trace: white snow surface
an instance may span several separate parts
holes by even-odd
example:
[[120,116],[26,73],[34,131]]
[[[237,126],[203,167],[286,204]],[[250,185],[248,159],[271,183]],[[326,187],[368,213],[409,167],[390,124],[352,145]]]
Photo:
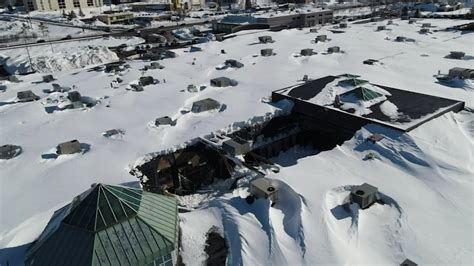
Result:
[[105,63],[112,61],[118,60],[117,55],[106,47],[84,47],[74,52],[62,51],[51,56],[38,56],[32,59],[32,64],[34,69],[39,72],[44,73],[55,72],[69,70],[79,68],[84,68],[85,66],[98,64]]
[[[117,55],[106,47],[117,46],[121,44],[134,45],[144,42],[144,40],[138,37],[122,38],[106,37],[108,38],[101,38],[84,41],[57,43],[51,45],[47,44],[39,46],[33,46],[28,48],[28,52],[31,54],[33,69],[41,73],[48,73],[76,69],[80,69],[90,65],[96,65],[118,60]],[[0,61],[4,62],[7,69],[10,73],[21,73],[30,71],[31,69],[26,48],[19,48],[0,51]]]
[[16,20],[12,21],[2,21],[2,25],[0,27],[0,36],[20,34],[23,35],[25,34],[30,35],[33,33],[37,33],[37,39],[50,40],[58,39],[69,35],[73,37],[84,36],[103,33],[100,31],[83,30],[79,28],[63,26],[55,25],[44,23],[37,21],[31,21],[31,24],[25,21]]
[[[30,89],[44,99],[43,89],[50,89],[51,84],[31,84],[41,79],[40,73],[21,77],[22,83],[3,82],[7,90],[0,94],[0,144],[14,144],[23,146],[23,153],[14,159],[0,162],[0,248],[10,248],[29,243],[39,235],[54,210],[97,182],[117,184],[136,182],[137,178],[128,173],[129,165],[147,154],[176,146],[194,138],[226,127],[234,122],[245,121],[252,117],[276,112],[276,108],[260,101],[274,90],[294,85],[306,73],[312,78],[349,73],[358,74],[372,83],[464,101],[468,110],[443,115],[405,134],[379,126],[369,125],[359,130],[353,138],[332,150],[313,155],[305,151],[291,150],[274,159],[280,166],[280,173],[269,175],[280,188],[280,201],[272,208],[267,201],[258,200],[251,206],[244,201],[248,191],[244,181],[235,191],[222,190],[203,196],[189,197],[180,201],[195,211],[180,214],[183,243],[181,254],[186,265],[204,265],[206,260],[203,250],[206,232],[214,225],[221,230],[229,245],[231,265],[288,265],[347,264],[398,265],[407,257],[419,264],[473,265],[473,217],[474,105],[473,90],[449,87],[436,83],[432,76],[440,69],[444,72],[453,67],[473,67],[470,60],[451,60],[443,57],[453,50],[461,50],[471,55],[474,36],[457,32],[438,32],[428,35],[418,35],[419,25],[410,25],[405,21],[395,20],[391,31],[375,32],[376,26],[387,22],[352,25],[342,34],[333,34],[324,26],[319,32],[333,39],[326,43],[311,43],[315,36],[307,29],[276,32],[257,31],[239,32],[237,37],[223,41],[200,44],[204,52],[187,54],[186,49],[176,50],[178,57],[161,61],[165,69],[148,70],[146,74],[164,82],[147,86],[143,92],[126,91],[127,84],[137,80],[141,74],[140,69],[150,62],[130,61],[131,69],[120,74],[123,82],[118,89],[109,88],[116,75],[84,70],[65,70],[55,73],[56,82],[64,86],[76,85],[82,95],[97,98],[108,96],[109,108],[103,104],[90,108],[68,110],[46,114],[40,101],[17,104],[3,104],[15,99],[17,91]],[[347,194],[346,186],[357,185],[365,182],[376,185],[381,192],[392,200],[391,204],[373,206],[365,210],[352,209],[354,215],[343,218],[338,211]],[[42,159],[40,154],[49,153],[59,143],[74,139],[92,146],[87,153],[60,157],[55,160]],[[193,101],[208,97],[214,98],[227,106],[224,111],[181,115],[180,109],[190,107]],[[238,80],[238,86],[225,88],[208,87],[197,93],[187,93],[187,84],[203,84],[220,75]],[[177,126],[150,129],[146,123],[164,115],[177,119]],[[214,67],[227,59],[237,59],[246,67],[218,71]],[[465,23],[467,21],[435,19],[418,21],[430,22],[439,28]],[[102,131],[119,127],[126,132],[122,138],[111,139],[101,136]],[[312,46],[318,54],[310,57],[293,58],[293,53]],[[271,44],[247,45],[256,42],[258,35],[270,35],[276,41]],[[265,47],[274,47],[275,57],[252,57]],[[375,145],[364,140],[373,133],[382,133],[386,137]],[[346,53],[323,55],[326,48],[339,45]],[[397,35],[417,39],[415,44],[392,42]],[[362,61],[369,58],[380,59],[384,65],[371,66],[363,65]],[[377,154],[379,159],[363,161],[368,151]],[[0,264],[14,255],[0,252]],[[387,104],[384,112],[395,114],[394,108]],[[7,57],[18,58],[22,53],[8,52]],[[299,158],[294,154],[307,154],[311,156]],[[19,250],[14,258],[19,259]]]
[[398,107],[390,101],[386,100],[380,105],[380,109],[384,115],[391,118],[392,119],[396,119],[398,116]]

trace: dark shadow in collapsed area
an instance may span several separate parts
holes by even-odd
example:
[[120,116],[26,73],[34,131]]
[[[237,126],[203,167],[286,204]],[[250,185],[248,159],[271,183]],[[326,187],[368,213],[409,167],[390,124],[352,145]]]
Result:
[[225,266],[227,261],[228,249],[225,239],[217,232],[216,228],[212,227],[208,233],[205,247],[205,251],[208,257],[205,265],[212,266]]
[[216,180],[230,178],[236,164],[224,156],[222,152],[206,144],[202,141],[198,141],[175,151],[162,154],[156,156],[147,162],[131,170],[131,174],[140,173],[148,178],[147,182],[142,182],[144,190],[157,193],[161,193],[165,190],[178,195],[187,195],[195,192],[203,186],[212,184]]
[[255,167],[265,165],[273,165],[272,158],[298,145],[306,152],[295,154],[296,158],[286,161],[280,161],[284,167],[296,164],[299,158],[314,155],[321,151],[330,150],[352,137],[356,129],[351,129],[343,131],[336,127],[331,127],[324,123],[313,122],[305,116],[295,113],[287,115],[274,117],[265,122],[245,126],[238,130],[224,136],[220,135],[203,139],[199,139],[183,148],[170,152],[166,151],[153,156],[153,158],[131,170],[131,174],[141,178],[144,190],[159,193],[165,190],[174,194],[183,195],[194,193],[204,185],[208,185],[219,179],[238,178],[234,169],[236,165],[234,156],[243,155],[245,167]]

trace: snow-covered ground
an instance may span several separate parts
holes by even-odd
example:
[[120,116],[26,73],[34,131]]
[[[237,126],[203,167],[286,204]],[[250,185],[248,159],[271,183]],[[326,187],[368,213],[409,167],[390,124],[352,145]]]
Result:
[[359,16],[371,14],[373,9],[369,7],[358,7],[360,8],[355,8],[336,10],[334,12],[334,16]]
[[[27,42],[33,42],[36,40],[57,40],[63,38],[67,36],[76,37],[80,37],[100,34],[105,32],[97,31],[96,29],[95,31],[73,27],[54,25],[34,20],[31,20],[31,23],[27,21],[19,20],[13,20],[7,21],[1,20],[0,31],[0,38],[6,39],[9,35],[30,36],[34,33],[38,37],[27,40]],[[11,45],[25,42],[21,39],[17,41],[11,41],[7,44]]]
[[[105,6],[86,8],[82,8],[82,11],[84,15],[84,17],[79,17],[79,9],[74,10],[78,18],[88,18],[101,14],[105,11],[108,11],[112,9],[115,10],[121,10],[122,8],[121,6],[111,5],[113,6],[103,5]],[[57,11],[32,11],[28,13],[28,15],[34,18],[47,19],[51,20],[67,22],[67,19],[63,17],[63,13],[62,9]],[[72,24],[77,23],[81,23],[81,22],[77,20]],[[65,13],[68,14],[69,12]],[[25,16],[26,18],[26,15],[22,15]]]
[[467,14],[470,12],[470,8],[461,8],[461,9],[450,11],[438,12],[434,12],[424,11],[420,13],[423,15],[429,15],[429,14],[437,16],[446,15],[462,15]]
[[[116,75],[84,70],[67,70],[55,73],[56,82],[63,86],[76,86],[81,95],[101,99],[100,103],[91,108],[67,110],[47,114],[42,103],[47,96],[41,90],[52,88],[50,84],[32,84],[41,79],[41,74],[22,76],[22,83],[5,83],[6,91],[0,94],[0,144],[14,144],[23,146],[23,153],[14,159],[0,162],[0,248],[13,247],[31,242],[43,229],[53,211],[89,187],[91,183],[128,183],[138,181],[127,172],[129,164],[148,153],[159,151],[249,118],[275,112],[275,108],[260,101],[274,90],[293,85],[306,74],[311,78],[348,73],[358,74],[372,83],[465,101],[468,109],[474,108],[474,88],[453,88],[436,83],[432,75],[456,67],[472,67],[474,35],[457,32],[437,32],[423,35],[418,33],[423,22],[429,22],[438,29],[467,22],[465,20],[422,20],[410,26],[407,21],[395,20],[390,30],[375,32],[377,25],[385,25],[387,21],[349,26],[343,34],[331,34],[332,26],[323,27],[318,33],[309,33],[309,29],[276,32],[256,31],[239,32],[237,37],[218,42],[200,44],[202,52],[189,53],[187,49],[176,50],[178,57],[161,61],[164,69],[148,70],[145,74],[159,80],[160,84],[145,86],[143,93],[126,90],[128,84],[136,83],[142,73],[141,68],[150,62],[130,61],[131,68],[122,73],[123,83],[116,90],[109,87]],[[427,123],[407,134],[372,125],[365,126],[350,140],[330,151],[298,159],[293,154],[312,154],[296,148],[274,159],[282,166],[280,173],[269,176],[276,179],[281,192],[281,200],[272,209],[266,201],[258,200],[252,206],[245,203],[247,188],[188,199],[197,210],[180,214],[183,242],[182,259],[187,265],[202,265],[206,259],[203,250],[205,234],[213,226],[217,226],[227,238],[230,252],[229,263],[246,265],[280,264],[398,264],[407,257],[421,265],[432,264],[473,265],[473,205],[474,117],[472,111],[463,111],[457,114],[449,113]],[[338,207],[347,195],[347,186],[358,185],[365,182],[375,185],[390,201],[385,205],[377,205],[365,210],[354,209],[355,216],[341,217]],[[61,156],[55,160],[41,158],[41,154],[50,153],[57,144],[73,139],[89,144],[91,149],[83,154]],[[228,107],[222,112],[210,112],[199,114],[181,114],[180,109],[191,106],[193,101],[209,97],[216,99]],[[29,89],[43,98],[39,102],[4,104],[15,99],[17,91]],[[151,128],[146,125],[155,118],[167,115],[178,121],[175,127]],[[239,82],[236,87],[218,88],[209,86],[209,79],[226,76]],[[215,70],[227,59],[235,59],[246,65],[239,69]],[[125,129],[123,138],[107,139],[100,134],[111,128]],[[462,61],[444,58],[452,50],[465,51],[469,58]],[[371,133],[381,133],[387,137],[375,145],[363,141]],[[294,57],[304,48],[313,48],[319,54],[309,57]],[[269,44],[255,44],[259,35],[271,35],[276,42]],[[185,89],[191,84],[208,86],[203,92],[190,93]],[[254,56],[266,47],[273,48],[276,55],[269,57]],[[316,44],[312,41],[318,34],[327,34],[330,41]],[[338,45],[345,53],[325,54],[327,47]],[[361,64],[367,58],[379,59],[383,64],[371,66]],[[416,42],[394,42],[396,36],[412,37]],[[368,152],[376,153],[379,158],[374,160],[362,160]],[[14,58],[21,55],[6,54]]]

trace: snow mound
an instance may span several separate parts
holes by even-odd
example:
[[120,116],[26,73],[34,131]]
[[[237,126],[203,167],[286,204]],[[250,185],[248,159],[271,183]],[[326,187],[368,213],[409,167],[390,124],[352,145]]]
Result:
[[172,31],[172,33],[175,37],[179,39],[184,40],[192,39],[194,37],[190,28],[184,28],[180,29],[177,29]]
[[[383,261],[383,256],[388,254],[379,254],[374,250],[380,250],[380,246],[385,246],[385,252],[390,252],[394,255],[401,258],[405,257],[402,245],[404,235],[402,232],[408,227],[406,219],[400,206],[391,198],[379,192],[381,199],[385,204],[376,203],[370,207],[363,210],[356,204],[351,204],[346,201],[353,186],[342,186],[330,190],[325,195],[323,207],[325,223],[328,228],[330,242],[337,247],[335,252],[340,252],[346,256],[347,260],[356,263],[368,263],[372,262]],[[371,256],[358,256],[359,250],[365,250],[369,252]]]
[[102,47],[85,47],[80,50],[71,52],[67,51],[63,51],[55,54],[51,56],[40,56],[33,58],[32,62],[33,68],[37,71],[41,73],[48,73],[68,70],[80,68],[83,68],[89,65],[101,64],[112,61],[119,60],[116,54],[105,47]]
[[384,114],[392,119],[396,119],[397,118],[399,114],[398,111],[398,107],[390,101],[386,100],[380,105],[380,109]]
[[[291,261],[297,260],[305,255],[306,251],[306,247],[302,217],[307,209],[304,197],[296,192],[287,184],[280,180],[275,180],[273,181],[279,192],[279,201],[275,204],[274,208],[270,209],[270,217],[273,227],[276,232],[276,238],[282,248],[284,247],[288,250],[283,249],[285,256],[294,256]],[[291,255],[290,254],[295,252],[300,254]]]
[[34,54],[31,59],[31,66],[27,56],[25,53],[0,55],[0,60],[5,66],[6,70],[10,73],[23,73],[31,71],[32,69],[40,73],[48,73],[64,71],[75,69],[83,68],[90,65],[101,64],[118,60],[117,55],[106,47],[102,46],[82,46],[78,47],[68,47],[68,49],[61,49],[53,53],[46,52]]
[[[290,186],[280,180],[272,179],[272,185],[278,188],[279,198],[273,207],[270,206],[270,201],[265,199],[257,199],[252,204],[248,204],[245,199],[250,193],[244,188],[237,189],[230,193],[224,195],[217,200],[211,202],[210,206],[217,206],[221,214],[225,237],[228,241],[230,253],[228,261],[233,264],[258,265],[258,261],[269,260],[268,264],[284,265],[294,261],[296,266],[301,264],[306,251],[306,245],[303,230],[303,217],[308,211],[304,198],[293,190]],[[260,248],[258,254],[255,253],[255,243],[259,243]],[[247,254],[253,254],[251,258]]]

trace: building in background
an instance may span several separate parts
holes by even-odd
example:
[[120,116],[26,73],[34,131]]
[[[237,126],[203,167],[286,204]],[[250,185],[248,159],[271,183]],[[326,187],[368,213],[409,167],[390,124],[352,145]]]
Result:
[[[83,8],[99,7],[104,5],[104,0],[24,0],[24,5],[27,10],[32,11],[36,10],[41,11],[56,11],[65,9],[66,10],[72,10],[76,9]],[[106,0],[106,4],[108,1]]]
[[122,23],[130,23],[134,18],[134,14],[129,12],[111,12],[107,13],[103,12],[105,13],[94,17],[104,23],[108,25]]
[[173,4],[169,1],[164,1],[162,2],[141,2],[133,3],[129,5],[132,11],[137,12],[153,12],[168,11],[173,9]]
[[270,13],[255,16],[241,15],[229,15],[225,17],[220,21],[213,24],[213,29],[219,32],[227,33],[231,33],[246,29],[279,28],[285,28],[308,27],[330,23],[333,21],[333,10],[310,10],[312,11],[292,12]]

